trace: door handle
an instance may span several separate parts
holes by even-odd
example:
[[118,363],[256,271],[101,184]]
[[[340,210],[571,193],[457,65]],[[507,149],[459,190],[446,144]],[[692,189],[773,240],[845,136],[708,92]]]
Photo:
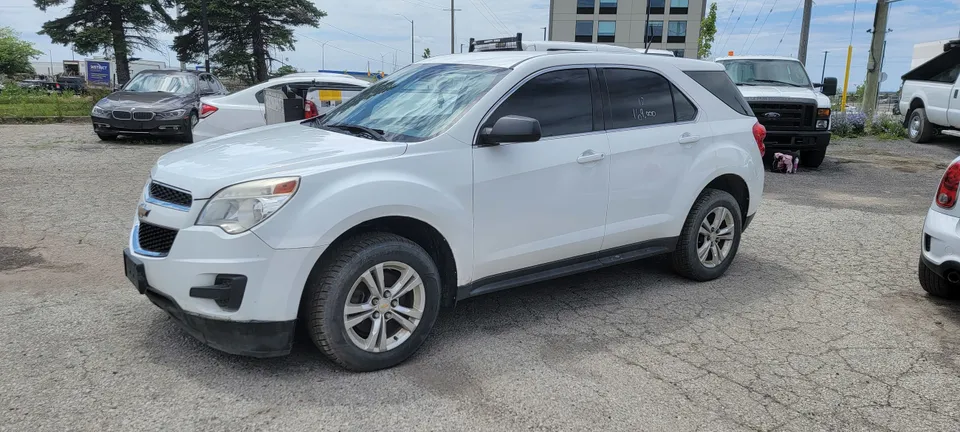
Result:
[[688,133],[684,133],[679,139],[678,142],[681,144],[691,144],[696,143],[700,140],[700,136],[698,135],[692,135]]
[[584,164],[601,160],[606,156],[602,153],[597,153],[591,150],[588,150],[580,155],[577,159],[577,163]]
[[954,95],[955,100],[958,96],[959,93],[960,95],[960,90],[955,90]]

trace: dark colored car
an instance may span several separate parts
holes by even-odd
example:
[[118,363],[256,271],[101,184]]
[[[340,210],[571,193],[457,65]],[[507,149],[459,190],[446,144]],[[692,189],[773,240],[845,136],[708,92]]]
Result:
[[114,140],[119,135],[146,135],[168,137],[175,137],[184,142],[193,142],[192,130],[200,118],[200,100],[201,96],[224,95],[228,93],[221,83],[208,72],[149,70],[140,72],[121,88],[99,101],[92,110],[91,114],[94,130],[101,139],[107,141]]
[[56,81],[60,86],[60,91],[72,91],[73,93],[78,95],[87,93],[86,83],[83,77],[73,76],[59,76]]

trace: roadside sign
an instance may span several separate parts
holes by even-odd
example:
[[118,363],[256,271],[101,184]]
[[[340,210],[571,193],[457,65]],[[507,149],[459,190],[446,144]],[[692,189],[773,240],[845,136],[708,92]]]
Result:
[[96,61],[86,60],[86,77],[88,82],[92,84],[98,84],[108,86],[112,84],[110,68],[110,63],[106,61]]
[[888,77],[887,73],[886,72],[882,72],[881,74],[880,81],[881,83],[886,81]]

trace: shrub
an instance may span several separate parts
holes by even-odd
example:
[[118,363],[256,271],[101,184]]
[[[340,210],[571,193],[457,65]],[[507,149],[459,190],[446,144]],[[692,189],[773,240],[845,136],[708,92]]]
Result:
[[897,116],[889,115],[878,115],[872,119],[868,127],[868,133],[884,139],[901,139],[907,137],[907,131],[903,124],[903,119]]
[[855,113],[835,112],[831,117],[831,128],[832,134],[838,137],[845,138],[859,137],[866,133],[866,115],[859,112]]

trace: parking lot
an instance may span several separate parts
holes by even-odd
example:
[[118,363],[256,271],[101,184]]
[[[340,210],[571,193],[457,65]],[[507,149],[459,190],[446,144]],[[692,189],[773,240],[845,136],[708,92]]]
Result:
[[88,124],[0,126],[0,389],[0,430],[495,430],[960,430],[960,304],[926,297],[916,279],[922,220],[944,167],[960,152],[960,139],[919,146],[905,141],[850,141],[834,143],[821,169],[790,175],[768,174],[764,201],[727,276],[712,282],[697,284],[674,276],[663,260],[650,260],[467,300],[445,314],[423,348],[410,361],[387,371],[363,374],[347,373],[328,362],[309,342],[300,341],[290,357],[261,360],[235,357],[210,349],[185,334],[161,311],[137,293],[123,275],[121,256],[140,192],[155,159],[180,144],[135,141],[99,142]]

